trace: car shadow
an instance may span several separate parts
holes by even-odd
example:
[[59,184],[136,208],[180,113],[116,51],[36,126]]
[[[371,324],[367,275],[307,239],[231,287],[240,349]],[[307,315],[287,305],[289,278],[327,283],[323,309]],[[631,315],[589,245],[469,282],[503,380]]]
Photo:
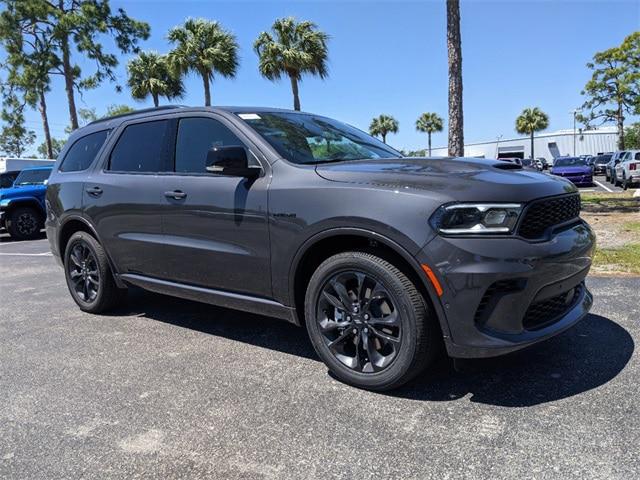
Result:
[[[634,343],[630,334],[618,324],[602,316],[592,314],[563,334],[529,348],[497,358],[467,360],[455,362],[443,355],[428,372],[401,388],[381,395],[427,401],[452,401],[468,396],[472,402],[508,407],[528,407],[570,397],[598,387],[615,378],[628,362],[634,350]],[[303,329],[277,319],[230,310],[142,291],[131,288],[128,303],[113,314],[142,316],[177,326],[313,360],[320,362]]]
[[36,240],[46,239],[46,232],[43,230],[40,232],[38,234],[35,238],[27,240],[17,240],[12,238],[6,231],[2,230],[0,233],[0,243],[27,243],[31,241]]

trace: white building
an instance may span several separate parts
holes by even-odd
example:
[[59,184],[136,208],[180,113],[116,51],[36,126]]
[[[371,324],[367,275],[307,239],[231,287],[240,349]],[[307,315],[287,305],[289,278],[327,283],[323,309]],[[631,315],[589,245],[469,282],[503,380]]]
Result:
[[[557,156],[574,155],[593,155],[604,152],[612,152],[617,150],[618,136],[616,127],[609,126],[590,130],[577,130],[575,136],[573,130],[560,130],[555,132],[541,133],[534,137],[534,157],[543,157],[549,161]],[[468,157],[482,157],[487,158],[510,157],[529,158],[531,147],[530,137],[525,136],[511,139],[497,138],[491,141],[466,144],[464,148],[464,154]],[[447,156],[447,147],[432,149],[432,156]]]

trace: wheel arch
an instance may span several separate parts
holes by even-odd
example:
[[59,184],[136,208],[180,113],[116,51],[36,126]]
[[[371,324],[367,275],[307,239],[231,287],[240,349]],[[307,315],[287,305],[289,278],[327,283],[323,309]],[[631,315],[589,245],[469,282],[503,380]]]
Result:
[[341,252],[352,250],[366,251],[377,255],[393,264],[410,278],[437,316],[441,333],[448,330],[440,301],[434,287],[426,277],[421,267],[414,257],[403,247],[396,242],[383,235],[368,230],[356,228],[336,228],[321,232],[308,239],[299,250],[293,260],[289,276],[289,304],[295,306],[298,322],[304,325],[304,300],[309,280],[316,269],[326,258]]
[[[93,237],[104,247],[104,244],[101,240],[94,226],[85,218],[78,215],[74,215],[65,219],[64,223],[61,223],[57,237],[58,249],[63,262],[67,244],[72,235],[80,231],[86,232]],[[106,256],[111,269],[114,274],[113,276],[116,283],[119,288],[127,287],[119,278],[117,271],[108,251],[105,249]]]

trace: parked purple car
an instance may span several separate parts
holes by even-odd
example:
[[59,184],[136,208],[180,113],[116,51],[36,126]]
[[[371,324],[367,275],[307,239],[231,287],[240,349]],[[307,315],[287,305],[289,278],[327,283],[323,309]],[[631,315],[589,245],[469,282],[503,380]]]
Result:
[[551,174],[563,177],[569,180],[576,185],[587,185],[591,186],[593,183],[593,169],[591,165],[588,165],[585,158],[573,157],[557,157],[554,161],[553,165],[551,169]]

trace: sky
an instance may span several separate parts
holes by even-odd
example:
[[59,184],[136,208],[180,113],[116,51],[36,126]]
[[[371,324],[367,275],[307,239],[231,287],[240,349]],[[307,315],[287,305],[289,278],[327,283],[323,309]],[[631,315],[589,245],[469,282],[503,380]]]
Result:
[[[426,134],[415,131],[415,120],[423,112],[435,112],[445,119],[445,131],[433,135],[433,147],[446,145],[447,96],[448,92],[445,0],[381,1],[195,1],[111,0],[112,8],[123,8],[130,16],[150,23],[151,37],[140,45],[142,49],[166,53],[172,47],[166,39],[167,31],[188,17],[202,17],[218,21],[236,35],[240,48],[240,65],[235,79],[215,78],[212,87],[213,105],[242,105],[293,108],[289,81],[270,82],[259,75],[252,44],[259,32],[269,29],[275,18],[286,16],[312,21],[329,34],[329,75],[326,80],[305,76],[300,86],[301,109],[341,120],[366,130],[372,118],[382,113],[390,114],[399,121],[399,134],[388,136],[388,142],[396,148],[413,149],[426,148]],[[572,127],[572,110],[582,104],[581,90],[590,77],[586,64],[595,52],[619,45],[626,36],[640,28],[640,1],[498,1],[461,0],[465,143],[518,136],[514,130],[515,118],[525,107],[538,106],[550,116],[550,131]],[[77,98],[78,108],[94,108],[99,115],[111,104],[127,104],[135,108],[152,106],[151,98],[143,102],[133,100],[126,85],[126,64],[132,55],[120,55],[116,84],[107,82]],[[64,127],[69,124],[64,85],[56,78],[47,97],[53,137],[64,138]],[[177,103],[188,105],[204,105],[202,79],[190,74],[185,80],[187,95]],[[36,111],[27,113],[27,125],[42,139],[40,115]],[[91,72],[91,64],[75,54],[75,59],[87,74]],[[105,49],[113,51],[115,47],[110,38],[104,38]],[[121,93],[116,93],[116,85],[124,86]]]

